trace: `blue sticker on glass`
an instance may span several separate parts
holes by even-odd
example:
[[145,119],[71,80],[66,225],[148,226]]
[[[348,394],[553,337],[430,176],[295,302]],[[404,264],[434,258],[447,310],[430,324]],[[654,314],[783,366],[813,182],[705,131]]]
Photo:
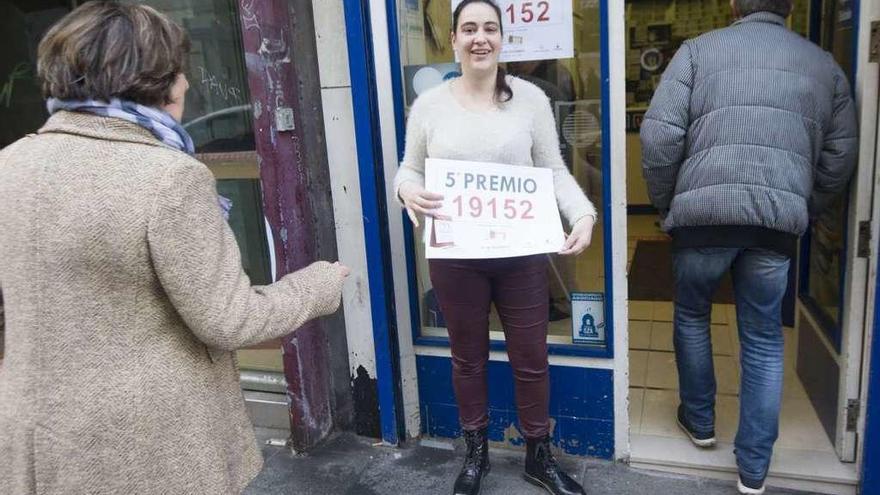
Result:
[[574,343],[606,346],[606,335],[604,303],[604,293],[594,292],[571,292],[572,318],[572,339]]

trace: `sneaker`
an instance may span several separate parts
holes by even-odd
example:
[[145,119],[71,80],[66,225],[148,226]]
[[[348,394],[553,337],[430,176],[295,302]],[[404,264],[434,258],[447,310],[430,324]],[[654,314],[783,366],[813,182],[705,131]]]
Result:
[[693,444],[701,448],[707,448],[715,446],[716,442],[714,429],[704,433],[694,431],[694,430],[684,416],[684,410],[683,405],[678,405],[677,422],[679,426],[687,435]]
[[740,494],[749,495],[761,495],[764,493],[765,489],[763,480],[758,482],[742,478],[742,476],[738,476],[738,490]]

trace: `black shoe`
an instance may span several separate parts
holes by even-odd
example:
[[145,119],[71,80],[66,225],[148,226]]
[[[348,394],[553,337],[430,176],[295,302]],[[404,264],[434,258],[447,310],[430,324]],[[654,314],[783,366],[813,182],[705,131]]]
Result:
[[549,436],[538,439],[527,439],[527,451],[524,478],[531,483],[543,488],[549,493],[556,495],[585,495],[583,488],[560,468],[551,451]]
[[488,455],[488,427],[482,429],[472,431],[464,430],[464,436],[467,449],[464,463],[454,485],[454,495],[477,495],[480,493],[482,480],[490,470],[490,465]]
[[677,417],[677,422],[679,426],[687,435],[691,441],[695,445],[701,448],[707,448],[714,447],[716,443],[714,429],[707,432],[696,432],[687,420],[684,413],[684,408],[681,403],[678,408]]

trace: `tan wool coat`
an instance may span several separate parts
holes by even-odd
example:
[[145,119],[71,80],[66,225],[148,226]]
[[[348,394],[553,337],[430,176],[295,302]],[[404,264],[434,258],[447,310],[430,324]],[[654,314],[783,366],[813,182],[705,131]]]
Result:
[[241,267],[239,250],[230,228],[222,217],[212,175],[204,165],[184,153],[168,148],[141,127],[123,120],[62,111],[52,116],[37,135],[27,137],[0,151],[0,288],[5,305],[5,358],[0,366],[0,492],[7,494],[238,494],[260,471],[262,460],[244,405],[233,350],[287,333],[314,317],[329,314],[338,308],[343,276],[327,262],[316,263],[269,286],[253,287]]

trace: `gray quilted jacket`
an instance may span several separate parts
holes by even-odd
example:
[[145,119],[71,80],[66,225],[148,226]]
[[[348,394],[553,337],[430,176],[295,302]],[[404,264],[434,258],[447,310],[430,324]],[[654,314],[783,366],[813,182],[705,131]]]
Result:
[[745,17],[730,26],[685,42],[673,57],[652,100],[641,129],[643,173],[653,205],[665,216],[664,229],[701,226],[756,226],[799,236],[807,229],[809,213],[821,211],[835,195],[844,189],[857,161],[857,123],[847,77],[828,53],[786,28],[783,17],[764,11]]

